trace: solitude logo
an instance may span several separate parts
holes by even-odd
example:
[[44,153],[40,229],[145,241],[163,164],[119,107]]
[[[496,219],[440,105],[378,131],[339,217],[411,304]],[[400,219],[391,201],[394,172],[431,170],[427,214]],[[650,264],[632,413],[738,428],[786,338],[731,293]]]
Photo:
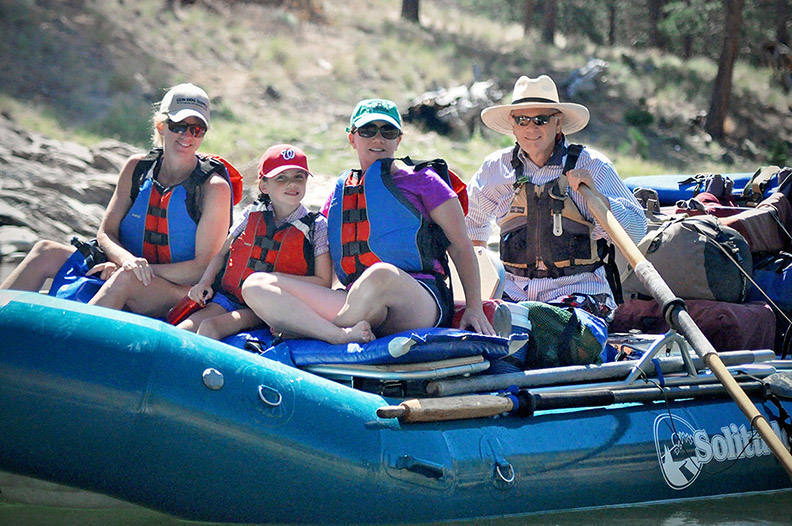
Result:
[[[699,475],[706,464],[712,461],[720,462],[757,457],[771,454],[769,448],[757,433],[752,433],[744,423],[738,426],[734,423],[721,427],[721,434],[710,435],[703,429],[695,429],[683,418],[668,414],[662,414],[655,419],[654,426],[655,445],[661,471],[666,482],[672,489],[681,490],[691,485]],[[786,444],[786,433],[782,431],[776,421],[771,421],[770,425],[775,433]]]

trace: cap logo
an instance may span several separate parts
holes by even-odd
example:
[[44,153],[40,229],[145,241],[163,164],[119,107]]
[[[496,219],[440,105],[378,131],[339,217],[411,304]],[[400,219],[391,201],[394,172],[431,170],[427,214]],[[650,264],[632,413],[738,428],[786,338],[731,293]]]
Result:
[[176,104],[188,105],[192,104],[198,106],[202,108],[207,108],[208,106],[205,101],[194,97],[182,96],[174,98]]
[[294,159],[295,157],[295,151],[292,149],[286,149],[281,152],[281,156],[284,160],[288,161]]

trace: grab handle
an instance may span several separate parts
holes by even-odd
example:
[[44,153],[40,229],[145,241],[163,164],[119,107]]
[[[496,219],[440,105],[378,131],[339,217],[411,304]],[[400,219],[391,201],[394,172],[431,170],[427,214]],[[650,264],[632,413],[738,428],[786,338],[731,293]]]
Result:
[[416,459],[410,455],[405,454],[398,457],[393,468],[405,470],[433,479],[441,479],[444,475],[443,465],[420,459]]

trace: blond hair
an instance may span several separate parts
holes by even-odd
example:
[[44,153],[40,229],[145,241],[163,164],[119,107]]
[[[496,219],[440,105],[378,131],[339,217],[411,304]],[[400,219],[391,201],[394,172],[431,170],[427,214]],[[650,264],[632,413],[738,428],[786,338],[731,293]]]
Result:
[[152,118],[153,127],[152,136],[152,143],[153,147],[157,148],[161,148],[163,145],[163,138],[158,126],[168,120],[168,116],[157,109]]

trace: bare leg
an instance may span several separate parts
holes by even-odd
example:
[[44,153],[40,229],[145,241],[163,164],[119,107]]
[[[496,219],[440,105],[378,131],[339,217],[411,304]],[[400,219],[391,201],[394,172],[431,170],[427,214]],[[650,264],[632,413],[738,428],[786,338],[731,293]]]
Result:
[[351,287],[345,303],[334,320],[336,324],[341,326],[353,324],[361,320],[366,320],[380,336],[411,329],[434,326],[439,314],[437,305],[431,294],[407,273],[390,264],[378,263],[367,269]]
[[225,309],[218,304],[214,303],[207,303],[205,307],[195,312],[178,324],[177,327],[191,332],[198,332],[198,329],[202,322],[212,317],[221,315],[227,312]]
[[252,310],[246,308],[229,312],[223,312],[222,314],[208,318],[201,322],[197,332],[200,335],[219,340],[227,336],[235,334],[245,329],[255,327],[263,323]]
[[37,242],[23,260],[0,285],[0,289],[10,289],[34,291],[40,291],[47,278],[52,278],[75,250],[73,247],[49,240],[42,240]]
[[254,273],[243,283],[242,294],[246,303],[258,316],[275,330],[334,343],[365,342],[374,339],[368,322],[359,320],[347,326],[337,326],[331,322],[343,305],[346,295],[344,291],[334,290],[279,274],[261,273]]
[[135,313],[156,317],[164,317],[169,309],[185,296],[189,289],[188,285],[178,285],[155,275],[149,286],[144,286],[131,271],[126,271],[122,269],[115,272],[105,283],[89,303],[120,310],[126,308]]

